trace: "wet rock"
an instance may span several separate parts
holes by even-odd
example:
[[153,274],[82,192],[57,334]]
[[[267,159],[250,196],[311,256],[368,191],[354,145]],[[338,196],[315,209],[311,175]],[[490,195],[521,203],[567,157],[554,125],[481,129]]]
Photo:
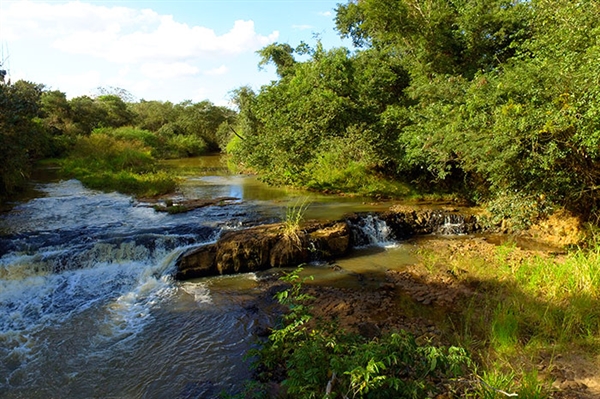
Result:
[[211,276],[218,274],[215,262],[216,254],[216,246],[212,244],[199,247],[191,250],[185,253],[179,258],[177,270],[175,277],[176,279],[181,280]]
[[346,254],[350,248],[350,231],[346,222],[330,222],[328,223],[308,223],[300,230],[292,234],[286,234],[282,224],[275,224],[256,226],[251,228],[226,232],[216,243],[202,246],[184,253],[177,261],[177,271],[175,277],[180,280],[199,277],[261,271],[270,268],[292,266],[314,260],[326,260]]
[[[296,232],[286,233],[282,224],[270,224],[226,232],[216,243],[192,250],[182,255],[177,262],[176,279],[182,279],[209,276],[261,271],[271,268],[293,266],[312,261],[330,260],[346,255],[353,246],[373,244],[355,232],[366,226],[373,228],[373,233],[385,235],[384,240],[403,240],[416,234],[447,233],[458,234],[471,233],[479,229],[476,218],[442,210],[393,209],[380,214],[354,214],[341,221],[321,222],[307,222]],[[430,303],[436,298],[424,299],[423,303]]]

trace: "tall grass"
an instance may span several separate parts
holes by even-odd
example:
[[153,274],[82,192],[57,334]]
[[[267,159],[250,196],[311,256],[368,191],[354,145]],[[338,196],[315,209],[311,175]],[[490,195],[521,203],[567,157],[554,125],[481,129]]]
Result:
[[[464,253],[450,249],[446,251],[426,251],[420,254],[424,272],[441,274],[451,270],[463,270],[456,278],[475,292],[450,317],[450,334],[454,336],[454,343],[469,349],[484,367],[485,372],[479,374],[483,381],[481,391],[481,397],[505,397],[497,394],[488,386],[519,393],[519,397],[544,398],[542,387],[545,383],[539,381],[536,370],[538,356],[543,353],[582,353],[597,357],[600,353],[600,247],[573,250],[565,255],[533,255],[525,253],[512,244],[497,246],[491,253],[468,251]],[[514,373],[509,382],[505,380],[507,374]]]
[[301,224],[304,220],[306,211],[310,205],[311,201],[309,197],[305,197],[301,198],[297,198],[289,203],[286,207],[285,215],[283,221],[283,235],[287,238],[298,244],[300,243],[300,239],[299,235]]
[[165,172],[156,170],[156,163],[151,154],[151,149],[138,140],[126,141],[101,133],[97,133],[89,136],[78,138],[69,156],[62,161],[62,169],[64,174],[78,179],[85,185],[91,188],[109,191],[115,191],[142,196],[155,196],[173,191],[177,184],[176,179]]

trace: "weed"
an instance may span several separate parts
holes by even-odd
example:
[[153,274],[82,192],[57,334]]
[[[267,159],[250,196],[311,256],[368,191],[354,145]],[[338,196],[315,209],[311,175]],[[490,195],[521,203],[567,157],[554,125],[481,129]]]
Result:
[[[420,398],[436,391],[440,381],[451,385],[456,377],[468,374],[472,362],[464,349],[456,347],[439,347],[427,344],[419,345],[412,334],[401,331],[370,340],[358,335],[346,333],[338,328],[334,322],[324,323],[318,320],[314,323],[308,324],[312,317],[306,301],[311,298],[302,292],[302,281],[297,270],[285,276],[284,281],[291,283],[291,288],[281,292],[276,296],[280,303],[288,307],[289,311],[278,328],[274,330],[262,347],[252,353],[256,358],[255,366],[259,371],[258,380],[266,383],[279,377],[291,398],[347,397],[360,398],[387,398],[391,397]],[[256,385],[252,385],[252,390],[247,397],[261,397],[265,392],[256,392]]]
[[297,199],[289,204],[286,208],[285,217],[283,223],[283,232],[284,236],[299,245],[300,243],[300,237],[299,235],[301,224],[304,220],[305,214],[311,202],[309,197],[305,197],[301,199]]

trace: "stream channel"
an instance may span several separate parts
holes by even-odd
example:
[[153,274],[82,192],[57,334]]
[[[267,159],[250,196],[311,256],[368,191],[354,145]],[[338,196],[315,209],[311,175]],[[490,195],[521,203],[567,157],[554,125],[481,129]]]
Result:
[[[0,214],[0,398],[217,398],[221,392],[237,393],[250,376],[249,363],[242,360],[244,353],[255,344],[256,327],[270,324],[274,316],[247,306],[259,294],[261,274],[247,274],[179,282],[172,278],[177,257],[189,248],[214,241],[222,231],[280,219],[289,205],[300,198],[311,197],[306,218],[337,219],[350,212],[384,210],[393,204],[371,204],[365,199],[323,195],[268,187],[252,176],[230,175],[217,156],[171,161],[165,163],[186,178],[175,199],[237,197],[239,202],[224,206],[212,206],[174,215],[157,212],[148,204],[117,193],[104,193],[86,189],[76,180],[61,181],[47,177],[34,183],[37,194],[16,204],[11,210]],[[372,244],[337,262],[345,273],[334,272],[325,265],[309,265],[304,272],[315,276],[315,284],[351,285],[355,279],[345,278],[353,273],[367,273],[401,268],[412,261],[408,244],[388,242],[384,226],[371,225]]]

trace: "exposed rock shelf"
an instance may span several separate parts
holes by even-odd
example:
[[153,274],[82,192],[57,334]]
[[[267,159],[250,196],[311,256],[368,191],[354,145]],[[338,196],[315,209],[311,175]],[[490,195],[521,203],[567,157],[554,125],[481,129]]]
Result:
[[428,234],[437,233],[446,234],[471,233],[478,230],[479,226],[475,217],[462,215],[455,212],[436,210],[421,211],[402,209],[392,209],[386,212],[375,214],[353,214],[343,220],[327,222],[305,222],[298,231],[291,234],[286,232],[283,224],[267,224],[246,229],[225,232],[216,242],[195,248],[181,255],[177,262],[176,278],[182,280],[193,278],[259,271],[275,267],[293,266],[311,261],[333,259],[346,255],[354,246],[369,245],[367,227],[375,220],[385,225],[386,240],[402,240],[418,234]]

